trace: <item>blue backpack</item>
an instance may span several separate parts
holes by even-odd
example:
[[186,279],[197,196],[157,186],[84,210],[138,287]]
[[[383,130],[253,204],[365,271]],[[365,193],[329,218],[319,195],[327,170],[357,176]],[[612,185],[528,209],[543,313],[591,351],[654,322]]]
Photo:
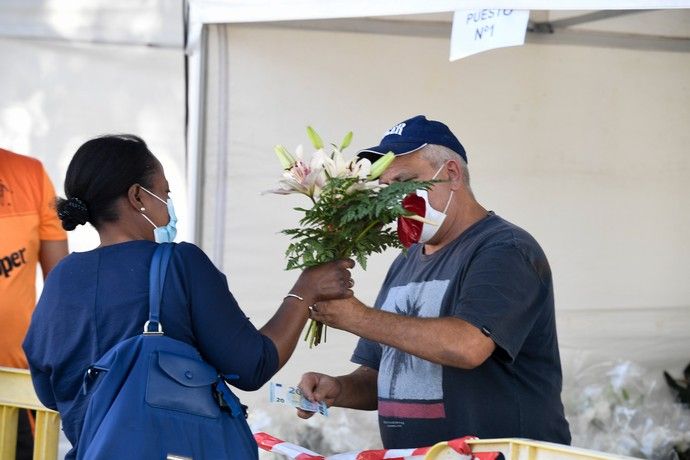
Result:
[[81,397],[88,400],[84,422],[76,447],[77,459],[195,459],[258,459],[257,445],[246,421],[245,409],[224,382],[236,376],[222,376],[211,366],[203,361],[198,351],[190,345],[165,336],[159,319],[163,286],[174,244],[161,244],[154,252],[150,269],[149,320],[145,323],[143,334],[120,342],[86,371]]

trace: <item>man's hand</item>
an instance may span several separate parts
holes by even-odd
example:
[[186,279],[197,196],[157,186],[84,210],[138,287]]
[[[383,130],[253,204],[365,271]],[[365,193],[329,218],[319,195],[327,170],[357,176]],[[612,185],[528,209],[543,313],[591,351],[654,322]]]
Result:
[[303,271],[293,288],[292,292],[305,298],[310,304],[315,302],[336,299],[348,298],[354,296],[351,288],[355,285],[349,270],[354,267],[354,262],[350,259],[344,259],[309,268]]
[[[301,390],[304,397],[313,402],[325,402],[328,407],[332,406],[342,390],[342,384],[334,377],[319,373],[310,372],[304,374],[299,384]],[[314,412],[309,412],[298,408],[296,413],[300,418],[307,419],[314,415]]]
[[352,332],[356,325],[365,320],[365,316],[369,308],[354,297],[345,299],[335,300],[324,302],[317,302],[312,308],[310,316],[313,319],[321,322],[328,326],[347,331]]

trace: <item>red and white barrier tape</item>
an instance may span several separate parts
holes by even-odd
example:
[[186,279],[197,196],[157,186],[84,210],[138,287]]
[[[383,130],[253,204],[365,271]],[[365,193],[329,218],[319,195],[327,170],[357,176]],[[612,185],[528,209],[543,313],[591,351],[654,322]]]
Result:
[[[428,447],[409,449],[368,450],[339,454],[327,457],[300,446],[283,441],[263,432],[256,432],[254,436],[259,447],[263,450],[284,455],[291,459],[300,460],[389,460],[420,459],[424,457],[433,447]],[[457,460],[497,460],[502,458],[502,454],[493,452],[485,453],[472,453],[471,448],[465,441],[477,438],[468,436],[449,441],[445,444],[455,452]]]
[[292,459],[302,460],[313,459],[324,459],[325,457],[308,449],[276,438],[264,432],[254,433],[254,437],[259,447],[263,450],[284,455]]

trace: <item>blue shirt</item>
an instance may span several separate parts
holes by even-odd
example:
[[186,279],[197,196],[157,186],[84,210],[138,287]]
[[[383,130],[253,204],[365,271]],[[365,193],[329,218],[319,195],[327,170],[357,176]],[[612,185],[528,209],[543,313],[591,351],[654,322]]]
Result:
[[424,255],[422,245],[414,245],[406,255],[400,255],[391,266],[375,304],[376,308],[401,315],[424,318],[457,317],[486,332],[497,345],[494,354],[477,368],[468,370],[433,363],[388,346],[361,338],[352,357],[353,362],[378,370],[378,405],[381,436],[386,448],[422,447],[466,435],[473,435],[483,438],[521,437],[570,444],[570,434],[560,397],[562,378],[556,331],[552,279],[547,259],[536,241],[523,230],[491,213],[445,247],[430,255]]
[[[64,420],[65,434],[73,445],[83,423],[84,414],[80,410],[70,411],[73,400],[80,389],[86,369],[119,342],[142,333],[144,324],[148,317],[149,265],[157,243],[141,240],[107,246],[83,253],[73,253],[64,259],[50,272],[32,318],[31,324],[23,345],[28,359],[33,381],[38,397],[45,406],[58,410]],[[166,335],[196,347],[206,361],[223,374],[236,374],[240,378],[231,383],[242,390],[255,390],[262,386],[278,370],[278,353],[272,341],[258,332],[241,310],[229,290],[225,276],[218,271],[202,250],[192,244],[182,243],[176,245],[165,282],[161,311],[161,324]]]

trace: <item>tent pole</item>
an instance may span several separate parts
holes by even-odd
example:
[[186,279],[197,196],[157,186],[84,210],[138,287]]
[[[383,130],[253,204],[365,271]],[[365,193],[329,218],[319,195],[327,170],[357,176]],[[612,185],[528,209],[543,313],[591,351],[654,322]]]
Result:
[[552,21],[548,21],[553,28],[562,28],[608,19],[626,15],[657,11],[647,9],[649,10],[602,10],[567,18],[560,19]]
[[[356,19],[336,19],[283,21],[237,24],[233,26],[240,28],[264,27],[322,31],[379,34],[387,35],[434,38],[450,38],[452,24],[448,22],[436,21],[424,21],[410,22],[394,20],[364,18]],[[550,30],[529,30],[526,39],[526,43],[540,44],[557,44],[634,49],[653,51],[682,52],[690,52],[690,39],[682,37],[677,38],[613,32],[544,27]]]
[[[218,269],[223,271],[226,233],[226,220],[228,179],[227,175],[228,163],[228,140],[229,110],[227,97],[222,97],[216,102],[217,106],[214,117],[214,122],[217,126],[217,158],[215,158],[215,169],[217,176],[215,187],[215,206],[213,230],[213,246],[212,259]],[[218,34],[217,67],[218,76],[216,80],[218,95],[229,95],[228,55],[229,51],[227,42],[228,38],[227,27],[216,27],[213,34]]]
[[206,67],[205,49],[206,37],[206,27],[202,27],[201,37],[187,49],[188,57],[188,114],[187,137],[187,176],[189,212],[189,218],[187,224],[187,230],[190,241],[197,245],[201,245],[201,226],[203,215],[201,187],[203,174],[203,137],[202,133],[204,128]]

